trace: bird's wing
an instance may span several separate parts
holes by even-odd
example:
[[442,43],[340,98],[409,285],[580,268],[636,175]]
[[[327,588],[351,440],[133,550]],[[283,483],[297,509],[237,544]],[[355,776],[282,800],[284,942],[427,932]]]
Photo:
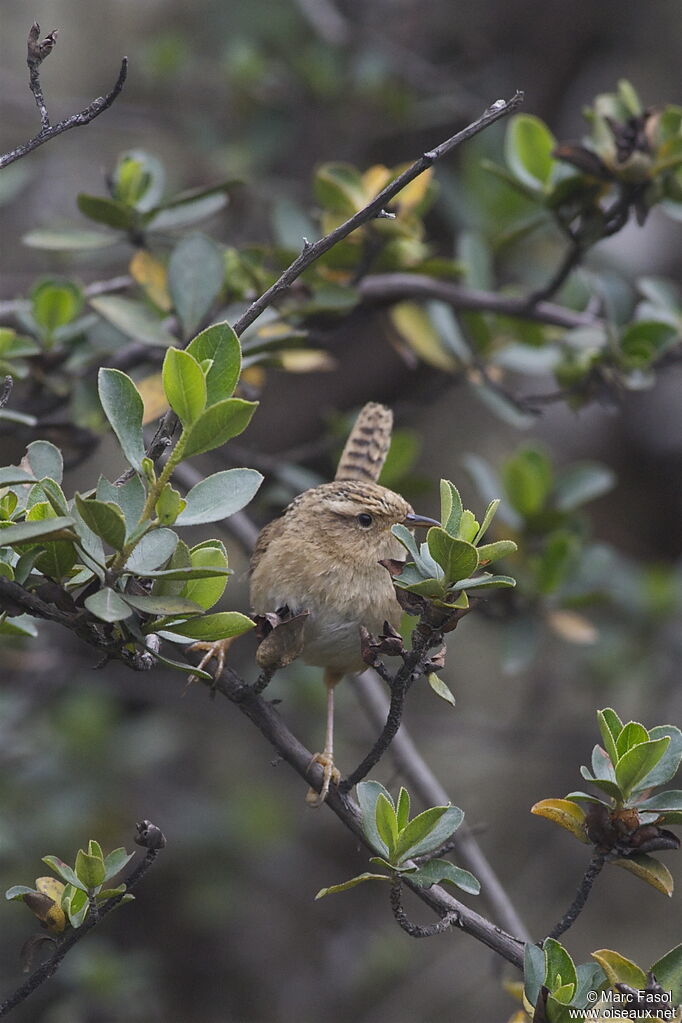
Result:
[[257,538],[250,560],[250,571],[252,574],[265,553],[273,536],[279,527],[280,519],[278,518],[272,521],[262,528]]
[[361,410],[352,428],[341,456],[334,480],[367,480],[376,481],[381,473],[390,445],[393,422],[393,413],[387,407],[377,403],[368,403]]

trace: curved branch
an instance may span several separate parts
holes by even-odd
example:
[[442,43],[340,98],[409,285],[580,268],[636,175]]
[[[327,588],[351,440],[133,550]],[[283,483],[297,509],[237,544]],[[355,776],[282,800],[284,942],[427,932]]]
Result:
[[572,904],[556,926],[549,932],[548,937],[556,939],[570,928],[578,917],[584,907],[595,880],[601,871],[606,861],[607,853],[596,849],[581,881]]
[[440,300],[461,311],[488,312],[525,319],[569,329],[577,327],[592,326],[600,322],[599,318],[589,312],[577,312],[549,302],[539,302],[529,309],[527,296],[510,296],[481,290],[415,273],[387,273],[368,275],[358,285],[358,290],[363,300],[369,303],[392,303],[409,297]]
[[402,881],[398,876],[391,886],[390,897],[390,903],[394,918],[401,928],[412,937],[417,938],[431,937],[444,932],[458,923],[458,914],[454,912],[447,913],[439,922],[424,926],[413,923],[407,915],[403,907],[401,895],[402,891]]
[[[289,730],[273,706],[257,694],[234,673],[227,668],[214,684],[215,689],[232,702],[247,716],[284,759],[306,782],[320,788],[322,781],[322,768],[312,760],[312,755]],[[449,914],[456,914],[459,927],[518,968],[522,968],[525,941],[506,932],[458,901],[437,885],[425,889],[410,885],[415,894],[442,918]],[[366,848],[374,853],[362,829],[359,807],[349,796],[332,787],[325,802],[341,821]],[[205,682],[209,688],[213,684]],[[409,886],[409,878],[404,879]]]
[[32,26],[29,36],[27,64],[29,68],[30,86],[41,116],[41,130],[35,136],[13,150],[0,156],[0,169],[24,157],[40,146],[66,131],[79,126],[87,125],[112,105],[120,93],[127,77],[128,61],[127,57],[123,57],[117,79],[110,92],[93,100],[87,107],[55,124],[51,124],[41,88],[39,74],[39,65],[50,53],[56,40],[56,31],[51,33],[42,43],[38,43],[39,27],[37,23]]
[[[126,880],[126,891],[97,906],[97,913],[89,913],[82,925],[68,932],[58,943],[52,955],[41,964],[13,994],[0,1004],[0,1017],[6,1016],[13,1009],[27,998],[56,972],[67,953],[88,933],[119,905],[126,895],[136,887],[153,863],[159,851],[165,844],[165,840],[157,827],[150,825],[159,844],[149,843],[145,857],[131,873]],[[137,825],[138,836],[134,841],[145,846],[143,826],[151,823],[146,821]]]

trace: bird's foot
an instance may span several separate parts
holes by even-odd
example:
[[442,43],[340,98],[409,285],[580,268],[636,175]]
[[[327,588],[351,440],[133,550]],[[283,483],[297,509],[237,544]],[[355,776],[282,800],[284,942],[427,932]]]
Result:
[[[212,695],[215,695],[215,684],[222,674],[225,664],[226,655],[235,637],[231,637],[223,640],[209,642],[207,641],[198,641],[188,647],[189,651],[207,651],[204,655],[197,666],[198,670],[204,670],[214,657],[217,663],[213,676]],[[200,679],[195,675],[190,675],[188,679],[188,685]]]
[[323,805],[329,792],[330,784],[337,786],[341,780],[341,775],[338,769],[334,765],[332,754],[325,752],[315,754],[310,762],[310,766],[314,763],[320,764],[323,769],[323,779],[321,788],[318,793],[312,786],[306,795],[306,801],[309,806],[313,808],[317,808]]

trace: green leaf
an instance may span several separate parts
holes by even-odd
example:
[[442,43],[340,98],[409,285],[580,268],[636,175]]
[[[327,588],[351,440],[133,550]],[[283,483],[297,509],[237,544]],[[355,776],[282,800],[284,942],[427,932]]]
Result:
[[177,519],[177,525],[184,526],[218,521],[227,518],[244,507],[251,501],[261,484],[264,477],[256,470],[244,468],[234,468],[213,474],[195,485],[186,496],[186,506]]
[[238,399],[230,398],[218,402],[206,410],[188,431],[184,454],[185,458],[218,448],[228,440],[244,431],[249,423],[258,403]]
[[33,248],[50,251],[88,250],[109,247],[117,243],[120,239],[115,235],[97,231],[74,229],[34,229],[22,235],[22,243]]
[[93,221],[105,224],[110,227],[121,230],[128,230],[135,225],[135,211],[123,203],[112,199],[80,193],[77,197],[77,204],[80,211]]
[[409,820],[410,801],[410,797],[408,792],[405,788],[401,786],[396,806],[396,818],[399,831],[401,831],[407,824]]
[[159,522],[163,525],[170,526],[174,524],[180,514],[186,506],[186,502],[178,491],[174,489],[170,483],[166,483],[155,505],[155,509]]
[[220,567],[213,568],[209,567],[195,567],[178,567],[155,570],[139,567],[135,569],[135,574],[146,578],[184,581],[199,579],[207,579],[224,578],[230,573],[227,569]]
[[0,467],[0,487],[4,487],[28,483],[36,483],[35,477],[24,470],[14,466]]
[[595,745],[592,755],[592,770],[595,778],[616,782],[614,763],[606,751],[598,745]]
[[575,562],[579,549],[580,542],[576,536],[567,530],[557,529],[546,537],[545,545],[536,565],[537,586],[541,593],[546,595],[556,592],[565,581]]
[[444,571],[446,580],[450,583],[469,577],[478,565],[478,552],[473,545],[463,540],[450,536],[442,527],[433,527],[428,530],[427,539],[428,548],[431,555]]
[[397,524],[391,527],[391,531],[396,538],[405,546],[408,552],[416,562],[420,555],[419,546],[415,537],[412,531],[402,524]]
[[206,405],[207,391],[206,380],[200,366],[193,356],[187,352],[176,348],[169,348],[164,359],[162,373],[164,391],[171,407],[185,427],[191,426],[200,416]]
[[135,474],[122,485],[116,486],[101,476],[97,485],[96,496],[98,500],[119,506],[124,516],[127,532],[130,533],[138,525],[143,509],[146,495],[143,484],[139,476]]
[[172,252],[168,266],[168,285],[185,337],[190,336],[208,313],[222,289],[224,276],[224,263],[222,251],[214,241],[202,234],[193,234],[182,238]]
[[156,652],[154,658],[172,670],[180,672],[187,676],[191,675],[211,683],[214,682],[213,676],[204,670],[200,669],[189,663],[176,661]]
[[50,335],[58,328],[72,322],[81,312],[84,300],[82,290],[76,285],[69,281],[56,281],[48,280],[40,283],[31,290],[31,311],[36,323]]
[[343,883],[323,888],[315,895],[315,901],[328,895],[346,891],[366,881],[386,881],[391,882],[392,878],[386,875],[366,872],[360,875],[358,875]]
[[228,195],[216,193],[209,195],[200,196],[194,199],[166,204],[147,221],[147,231],[166,231],[175,230],[211,217],[225,207],[228,201]]
[[27,521],[14,524],[6,527],[0,522],[0,546],[14,546],[18,544],[40,539],[44,540],[54,538],[60,533],[74,526],[75,522],[74,518],[70,516],[60,516],[52,518],[34,521]]
[[525,943],[524,954],[524,995],[532,1006],[536,1005],[541,986],[544,984],[545,972],[545,956],[543,950],[530,941]]
[[649,740],[649,734],[646,728],[638,722],[632,721],[626,724],[622,729],[616,741],[616,747],[619,758],[631,748]]
[[42,857],[42,861],[52,869],[65,882],[72,885],[76,888],[82,890],[85,888],[71,867],[59,858],[52,855]]
[[669,791],[660,792],[637,804],[638,811],[655,811],[659,812],[670,811],[682,811],[682,790],[667,790]]
[[501,540],[488,544],[477,547],[480,565],[507,557],[514,553],[518,550],[518,546],[514,541],[508,540]]
[[132,573],[145,575],[156,570],[170,558],[178,542],[178,535],[171,530],[166,528],[153,529],[142,538],[124,565],[125,570]]
[[77,853],[75,867],[75,873],[84,886],[90,890],[95,888],[103,883],[105,875],[105,869],[103,860],[101,856],[93,855],[84,852],[81,848]]
[[596,462],[579,462],[573,464],[561,473],[555,484],[553,493],[555,506],[559,510],[565,512],[573,511],[580,506],[609,492],[616,485],[616,477],[611,469]]
[[61,516],[65,516],[69,514],[69,509],[67,500],[60,486],[54,479],[48,478],[42,478],[40,484],[40,488],[47,499],[55,515]]
[[[225,589],[227,581],[226,574],[212,578],[193,579],[185,583],[181,590],[181,594],[185,599],[192,600],[204,610],[211,608],[221,597]],[[202,547],[191,551],[190,557],[192,566],[196,568],[209,567],[227,570],[228,561],[224,548],[212,547]]]
[[184,597],[170,596],[140,595],[133,595],[126,593],[122,595],[125,602],[135,609],[147,614],[162,616],[170,616],[200,614],[204,609],[197,603]]
[[609,861],[614,865],[626,870],[650,885],[662,894],[671,897],[674,889],[673,879],[667,867],[654,857],[647,854],[640,853]]
[[546,454],[541,449],[528,445],[520,450],[514,457],[508,460],[504,467],[503,477],[506,493],[513,508],[525,518],[535,515],[544,507],[552,487],[552,471],[551,464]]
[[393,859],[397,862],[401,862],[411,857],[423,855],[436,849],[451,837],[460,825],[464,816],[463,812],[457,807],[451,806],[429,808],[414,818],[400,834],[398,843]]
[[458,537],[463,508],[461,498],[458,490],[449,480],[441,479],[440,484],[441,522],[443,529],[452,537]]
[[658,764],[637,784],[636,789],[649,788],[665,784],[673,778],[677,772],[682,761],[682,732],[675,726],[665,725],[652,728],[649,732],[649,739],[658,739],[668,735],[670,739],[670,744]]
[[314,181],[314,190],[316,199],[326,210],[348,217],[364,207],[368,199],[361,176],[355,167],[349,164],[332,162],[321,165],[316,171]]
[[410,881],[422,887],[429,887],[434,884],[450,883],[469,894],[476,895],[480,893],[480,883],[476,877],[468,871],[442,859],[433,859],[421,866],[417,872],[410,875]]
[[93,532],[117,551],[121,551],[125,545],[126,529],[123,514],[118,506],[93,499],[84,500],[80,494],[75,494],[75,500],[76,506],[81,517],[86,524]]
[[398,828],[396,814],[392,801],[386,797],[383,793],[379,793],[375,806],[375,815],[377,831],[382,841],[388,850],[388,857],[390,861],[398,858],[395,852],[398,839]]
[[552,993],[560,985],[573,985],[574,989],[577,982],[577,977],[574,962],[564,947],[556,939],[548,938],[544,941],[543,948],[545,959],[545,971],[544,984]]
[[219,612],[174,625],[164,626],[164,631],[190,638],[196,640],[215,641],[240,635],[255,627],[255,623],[248,617],[238,612]]
[[160,160],[142,150],[134,149],[120,155],[112,176],[112,191],[114,199],[143,212],[151,211],[162,198],[165,181],[165,170]]
[[630,748],[619,760],[616,766],[616,776],[617,782],[622,791],[627,794],[653,769],[663,756],[670,743],[670,737],[666,736],[659,739],[647,741]]
[[118,439],[125,456],[135,469],[142,472],[142,460],[145,456],[142,424],[144,411],[142,399],[133,382],[126,374],[116,369],[100,368],[98,376],[98,391],[103,410]]
[[532,115],[520,114],[513,117],[508,127],[505,140],[505,158],[510,169],[522,183],[533,189],[546,188],[549,184],[555,162],[552,153],[556,146],[556,140],[543,121]]
[[105,587],[87,597],[84,602],[86,608],[99,619],[108,622],[114,622],[123,620],[129,617],[132,613],[131,607],[123,600],[121,596],[109,587]]
[[616,744],[617,739],[622,729],[622,723],[615,711],[610,708],[605,708],[604,710],[597,711],[597,715],[600,731],[604,745],[612,763],[615,764],[618,759],[618,755]]
[[682,1004],[682,944],[679,944],[652,965],[651,971],[663,989],[671,993],[671,1002],[673,1006]]
[[133,340],[145,345],[167,348],[175,344],[177,339],[164,328],[157,314],[142,302],[115,295],[104,295],[88,299],[90,306],[104,319],[115,327],[122,333]]
[[383,856],[388,856],[388,848],[377,830],[375,806],[379,795],[383,796],[390,801],[391,797],[387,790],[378,782],[371,780],[358,783],[356,790],[361,816],[363,830],[371,847]]
[[621,350],[623,354],[626,366],[633,368],[640,368],[648,366],[661,354],[679,339],[679,329],[665,322],[653,321],[639,321],[629,325],[625,330],[621,339]]
[[107,882],[124,868],[130,861],[134,857],[135,853],[127,854],[125,848],[121,847],[114,850],[104,858],[105,874],[104,881]]
[[427,680],[429,685],[436,695],[454,707],[455,705],[455,699],[452,693],[448,687],[440,678],[436,673],[431,672],[427,676]]
[[489,527],[494,517],[501,502],[500,499],[493,499],[488,505],[482,522],[477,533],[474,537],[472,542],[476,545],[478,545]]
[[35,890],[26,886],[19,885],[9,888],[5,893],[5,898],[10,901],[16,900],[23,901],[23,896],[27,894],[31,894],[35,892]]
[[633,962],[616,952],[608,949],[600,949],[590,954],[596,960],[606,975],[611,988],[620,982],[639,990],[644,990],[647,982],[645,972]]
[[186,351],[194,357],[200,364],[207,360],[211,360],[212,364],[206,377],[207,391],[207,405],[210,406],[232,395],[241,374],[241,351],[239,340],[228,322],[221,322],[207,328],[196,336],[188,345]]
[[72,927],[76,929],[81,926],[89,910],[89,904],[88,895],[79,884],[78,888],[71,884],[67,884],[62,894],[61,903],[62,908],[66,913]]

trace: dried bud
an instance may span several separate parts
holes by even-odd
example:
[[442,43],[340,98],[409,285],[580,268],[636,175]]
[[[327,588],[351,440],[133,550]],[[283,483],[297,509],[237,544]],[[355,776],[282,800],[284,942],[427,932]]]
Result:
[[378,637],[373,637],[363,625],[359,627],[361,646],[361,654],[364,661],[371,666],[376,664],[381,654],[389,656],[402,656],[405,652],[402,637],[388,622],[384,621],[384,632]]
[[629,849],[626,851],[630,854],[637,853],[647,853],[664,850],[677,850],[680,846],[680,839],[670,831],[658,827],[654,824],[639,827],[629,837],[628,841]]
[[569,163],[585,174],[603,180],[611,180],[613,176],[607,167],[595,152],[579,144],[563,143],[553,149],[552,156],[558,159]]
[[41,41],[39,41],[40,27],[38,23],[34,22],[30,29],[28,37],[27,58],[29,65],[35,65],[39,64],[49,55],[56,44],[58,34],[58,30],[53,30]]
[[586,834],[591,842],[597,847],[604,850],[610,850],[617,839],[617,835],[613,825],[609,808],[602,804],[591,804],[586,812],[585,825]]
[[405,566],[405,562],[395,559],[384,559],[377,562],[387,570],[392,577],[396,577],[401,574]]
[[262,637],[256,652],[256,661],[259,667],[265,669],[285,667],[297,658],[303,650],[304,642],[304,627],[309,614],[307,610],[292,615],[287,606],[274,613],[256,616],[257,634]]
[[136,830],[135,843],[150,850],[157,850],[166,846],[166,839],[162,831],[149,820],[144,820],[136,824]]
[[403,589],[396,588],[395,592],[397,600],[402,610],[408,614],[414,616],[420,616],[423,612],[427,605],[427,601],[419,595]]
[[446,646],[444,645],[435,654],[430,657],[428,661],[424,662],[424,672],[427,674],[432,673],[436,673],[445,667]]

